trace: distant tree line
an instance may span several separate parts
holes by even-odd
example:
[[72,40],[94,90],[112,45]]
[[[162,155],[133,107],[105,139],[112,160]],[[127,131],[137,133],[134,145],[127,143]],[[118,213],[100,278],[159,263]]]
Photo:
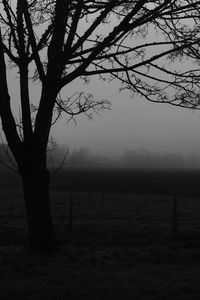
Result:
[[[79,166],[119,166],[135,168],[200,168],[200,158],[193,154],[187,155],[189,156],[184,156],[179,153],[162,153],[164,154],[155,153],[143,148],[139,150],[135,150],[131,149],[124,151],[121,155],[117,156],[110,157],[105,155],[94,154],[90,152],[89,148],[85,147],[80,148],[71,150],[67,156],[64,165]],[[52,160],[55,165],[59,165],[62,161],[66,151],[66,147],[62,146],[58,146],[52,153]]]
[[124,165],[137,168],[142,168],[140,167],[147,168],[199,168],[200,166],[198,157],[192,154],[187,156],[184,156],[179,153],[165,153],[163,154],[153,153],[145,149],[142,149],[138,151],[136,150],[129,150],[125,151],[121,158],[121,159],[124,164]]

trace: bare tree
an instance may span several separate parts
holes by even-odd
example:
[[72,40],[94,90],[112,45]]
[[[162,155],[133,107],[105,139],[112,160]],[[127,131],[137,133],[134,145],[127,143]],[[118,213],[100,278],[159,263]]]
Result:
[[[193,55],[189,55],[189,63],[183,65],[179,64],[191,53],[199,50],[199,17],[200,1],[184,0],[159,0],[155,1],[143,0],[132,1],[112,0],[97,1],[81,0],[0,0],[0,114],[2,122],[2,127],[10,149],[16,161],[23,183],[24,195],[30,239],[30,244],[33,249],[51,251],[56,249],[56,243],[49,206],[49,174],[46,163],[46,152],[51,126],[59,117],[63,111],[71,118],[84,114],[91,118],[92,113],[109,107],[109,102],[103,99],[97,100],[91,95],[76,91],[73,95],[66,95],[65,87],[75,80],[82,80],[88,84],[90,76],[97,76],[103,80],[109,80],[118,79],[121,83],[121,89],[128,89],[134,94],[140,94],[150,101],[170,103],[174,105],[194,108],[198,108],[199,98],[198,66],[194,68],[191,64]],[[21,116],[18,122],[11,107],[11,101],[9,91],[9,81],[7,77],[7,69],[16,68],[19,78]],[[30,85],[31,80],[40,82],[41,93],[37,102],[31,98]]]

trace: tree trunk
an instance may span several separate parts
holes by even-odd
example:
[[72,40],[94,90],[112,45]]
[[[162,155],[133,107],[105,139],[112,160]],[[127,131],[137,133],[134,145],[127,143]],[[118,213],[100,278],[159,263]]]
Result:
[[27,172],[21,172],[23,184],[24,197],[27,216],[29,235],[30,245],[31,249],[48,252],[54,252],[57,248],[57,244],[55,238],[52,220],[50,212],[49,199],[49,174],[48,170],[39,168],[37,166],[33,167]]

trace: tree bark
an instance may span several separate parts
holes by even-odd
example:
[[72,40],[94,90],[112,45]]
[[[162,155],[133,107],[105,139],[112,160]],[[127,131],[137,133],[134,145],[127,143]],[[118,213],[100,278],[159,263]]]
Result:
[[31,249],[39,251],[49,252],[53,252],[57,250],[57,245],[54,233],[53,224],[51,215],[50,211],[49,196],[49,173],[47,169],[42,169],[36,166],[32,166],[32,168],[27,171],[21,172],[22,179],[23,183],[23,187],[25,204],[27,214],[27,218],[29,234],[30,245]]

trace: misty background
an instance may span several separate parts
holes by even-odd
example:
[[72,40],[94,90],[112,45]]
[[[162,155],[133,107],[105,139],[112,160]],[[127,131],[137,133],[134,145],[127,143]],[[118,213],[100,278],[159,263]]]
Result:
[[132,167],[156,167],[160,166],[189,167],[195,168],[200,166],[200,112],[192,110],[171,106],[166,104],[150,103],[138,96],[133,96],[127,91],[119,92],[120,85],[116,82],[106,83],[100,81],[96,78],[85,88],[88,92],[94,94],[97,98],[101,97],[110,100],[112,105],[110,110],[102,112],[98,115],[94,115],[94,120],[92,121],[83,116],[78,117],[76,125],[72,120],[68,124],[64,115],[52,129],[52,135],[63,150],[69,148],[69,153],[68,158],[76,153],[83,151],[88,158],[88,162],[96,157],[97,162],[100,158],[108,163],[122,164],[128,165],[130,161]]
[[[132,96],[130,92],[126,91],[119,92],[120,86],[120,82],[116,81],[109,82],[103,82],[96,76],[90,80],[89,84],[85,84],[80,80],[70,85],[64,92],[68,97],[74,93],[84,91],[95,96],[96,99],[108,99],[111,103],[111,110],[105,110],[93,116],[93,120],[89,120],[86,116],[80,116],[74,121],[68,121],[67,115],[63,114],[51,129],[51,137],[56,145],[56,150],[52,152],[55,166],[61,161],[68,150],[67,162],[81,151],[85,152],[87,164],[112,164],[136,167],[166,167],[172,166],[180,168],[185,167],[200,168],[200,111],[191,110],[160,103],[151,103],[136,95]],[[19,91],[17,75],[11,68],[8,73],[10,84],[10,93],[12,101],[12,109],[17,119],[20,113],[19,108]],[[38,83],[31,83],[31,98],[34,103],[39,99],[40,93],[40,87]],[[5,143],[3,132],[1,130],[2,142]]]
[[[151,103],[139,96],[133,95],[128,91],[119,92],[121,85],[120,81],[115,80],[109,83],[100,79],[98,75],[88,79],[90,84],[84,84],[83,80],[79,79],[65,87],[62,92],[64,96],[69,97],[76,92],[85,92],[93,95],[97,100],[106,99],[111,102],[111,110],[106,110],[94,115],[93,120],[88,120],[87,116],[81,115],[74,120],[68,121],[68,116],[63,113],[51,130],[50,138],[57,144],[57,148],[54,152],[54,156],[56,163],[61,160],[65,152],[69,149],[68,160],[76,152],[83,150],[89,157],[98,161],[101,157],[108,163],[114,162],[127,165],[129,160],[132,166],[142,165],[152,166],[165,165],[164,160],[172,160],[175,167],[186,166],[196,167],[200,165],[200,111],[191,110],[160,103]],[[20,112],[19,108],[20,104],[18,77],[15,68],[10,68],[7,72],[12,109],[15,117],[19,119]],[[40,98],[41,87],[39,82],[30,82],[30,94],[31,102],[37,105]],[[0,133],[2,137],[2,143],[7,143],[1,128]],[[153,32],[149,37],[153,41],[156,37]],[[142,157],[145,163],[141,163]],[[184,68],[183,64],[180,68]]]

